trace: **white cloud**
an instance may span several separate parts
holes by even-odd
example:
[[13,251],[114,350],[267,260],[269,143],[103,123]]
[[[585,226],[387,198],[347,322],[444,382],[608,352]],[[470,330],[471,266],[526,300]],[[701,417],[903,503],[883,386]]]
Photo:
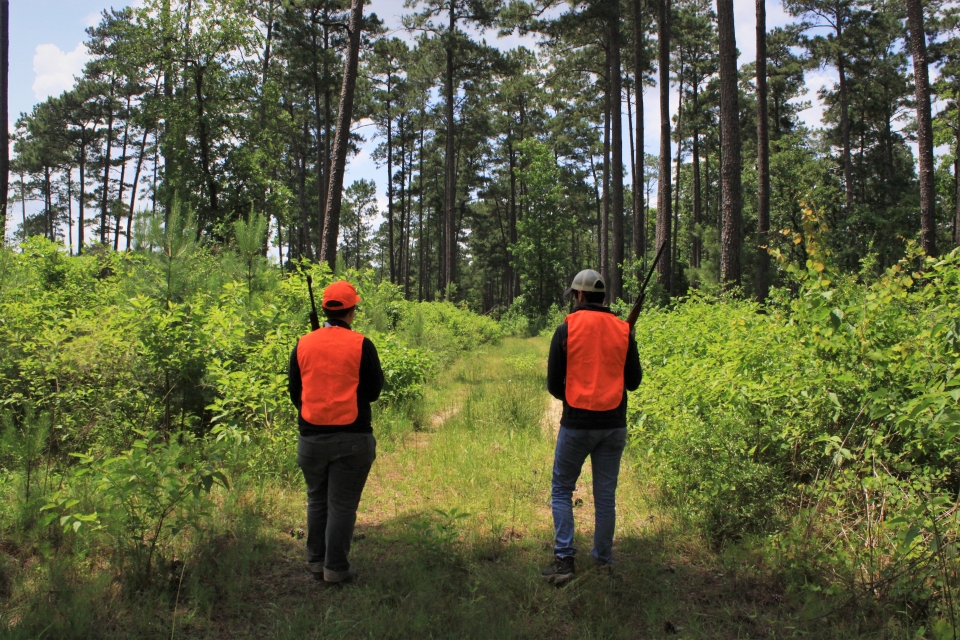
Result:
[[91,58],[85,46],[81,41],[72,52],[63,52],[55,44],[46,44],[38,45],[34,56],[33,67],[36,77],[32,87],[36,100],[41,101],[52,95],[57,95],[73,86],[75,76],[80,75],[86,62]]
[[102,15],[100,12],[92,12],[83,19],[83,23],[85,27],[93,27],[97,26],[100,22]]
[[805,76],[806,87],[807,91],[798,101],[809,101],[811,106],[799,114],[802,121],[810,128],[818,128],[823,126],[823,115],[826,107],[818,95],[820,89],[826,87],[831,90],[838,80],[838,76],[835,70],[829,67],[824,69],[817,69],[807,72]]

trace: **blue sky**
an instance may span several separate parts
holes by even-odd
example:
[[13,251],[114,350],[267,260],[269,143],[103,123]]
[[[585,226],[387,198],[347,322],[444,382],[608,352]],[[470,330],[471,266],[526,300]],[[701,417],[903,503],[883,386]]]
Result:
[[[110,3],[103,0],[14,0],[11,4],[10,116],[12,121],[50,95],[57,95],[72,85],[74,75],[79,74],[88,55],[83,44],[86,38],[85,28],[96,24],[102,11],[111,6],[119,8],[131,3],[125,2]],[[373,179],[377,182],[378,200],[381,211],[385,208],[385,168],[376,166],[370,156],[377,142],[371,139],[372,128],[364,127],[361,131],[368,140],[357,157],[351,158],[347,170],[346,183],[359,178]],[[734,0],[737,38],[741,64],[752,61],[755,53],[755,17],[753,0]],[[834,81],[835,74],[828,69],[811,71],[807,76],[809,92],[806,98],[814,105],[801,114],[809,126],[820,125],[822,110],[815,91],[826,83]],[[659,147],[659,113],[656,88],[647,88],[645,95],[645,146],[647,151],[656,153]],[[366,11],[375,11],[398,36],[403,37],[399,16],[411,10],[403,8],[404,0],[372,0]],[[534,48],[537,41],[532,37],[522,38],[515,36],[499,39],[492,31],[480,36],[506,50],[522,44]],[[778,0],[770,0],[767,4],[768,29],[791,22]],[[678,98],[674,91],[671,100],[671,109],[675,112]]]

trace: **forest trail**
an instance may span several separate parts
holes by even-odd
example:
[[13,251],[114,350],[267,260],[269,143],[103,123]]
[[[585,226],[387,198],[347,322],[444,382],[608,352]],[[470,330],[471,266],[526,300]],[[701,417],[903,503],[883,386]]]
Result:
[[589,554],[594,521],[589,462],[576,490],[577,546],[580,550],[577,579],[561,590],[542,581],[538,572],[551,558],[550,474],[560,405],[542,388],[547,346],[545,339],[510,339],[453,364],[425,400],[429,426],[380,440],[378,456],[363,495],[351,559],[361,574],[357,584],[329,588],[310,579],[303,566],[304,499],[296,482],[286,492],[261,494],[249,502],[250,517],[219,540],[215,606],[206,609],[182,600],[177,612],[177,634],[186,637],[563,638],[721,638],[780,637],[799,625],[796,611],[783,602],[782,586],[750,558],[723,559],[657,507],[630,451],[625,458],[618,495],[617,568],[612,577],[592,567]]

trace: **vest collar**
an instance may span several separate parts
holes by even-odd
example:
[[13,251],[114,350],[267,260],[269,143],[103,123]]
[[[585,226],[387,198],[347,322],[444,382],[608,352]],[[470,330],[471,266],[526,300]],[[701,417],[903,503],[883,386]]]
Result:
[[574,308],[573,313],[580,311],[596,311],[606,313],[614,313],[610,308],[597,304],[588,303],[585,305]]

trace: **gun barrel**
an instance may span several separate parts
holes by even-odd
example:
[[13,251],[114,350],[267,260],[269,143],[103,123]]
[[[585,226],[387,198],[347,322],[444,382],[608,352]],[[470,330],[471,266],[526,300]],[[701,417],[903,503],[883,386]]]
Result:
[[639,316],[645,296],[645,291],[654,272],[657,264],[667,245],[666,240],[660,247],[657,253],[649,271],[641,287],[637,301],[631,310],[626,321],[632,329],[634,327]]
[[311,310],[309,316],[311,327],[314,331],[320,328],[319,320],[316,308],[312,284],[312,277],[307,274],[307,282],[308,290],[311,306]]

